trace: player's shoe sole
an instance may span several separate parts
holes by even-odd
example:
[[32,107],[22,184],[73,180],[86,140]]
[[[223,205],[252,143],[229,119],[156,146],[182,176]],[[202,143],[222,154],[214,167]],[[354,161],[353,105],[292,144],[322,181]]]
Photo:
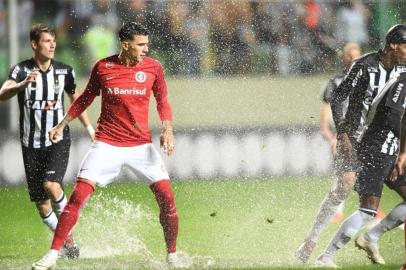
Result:
[[315,242],[311,240],[305,240],[299,247],[296,251],[295,254],[296,259],[297,259],[302,262],[305,263],[307,262],[310,256],[316,245],[316,242]]
[[373,245],[368,239],[366,239],[365,235],[363,232],[355,241],[355,245],[357,248],[366,252],[368,257],[371,261],[372,263],[380,265],[385,265],[386,263],[383,257],[380,255],[379,250],[377,244]]

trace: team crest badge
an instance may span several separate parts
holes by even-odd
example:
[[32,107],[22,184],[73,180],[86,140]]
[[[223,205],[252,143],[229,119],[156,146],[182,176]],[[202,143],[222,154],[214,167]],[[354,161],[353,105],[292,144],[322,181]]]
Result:
[[54,90],[55,94],[59,94],[60,90],[60,85],[58,80],[55,80],[54,85]]
[[135,79],[137,82],[142,83],[146,81],[147,77],[145,73],[141,71],[138,71],[135,75]]

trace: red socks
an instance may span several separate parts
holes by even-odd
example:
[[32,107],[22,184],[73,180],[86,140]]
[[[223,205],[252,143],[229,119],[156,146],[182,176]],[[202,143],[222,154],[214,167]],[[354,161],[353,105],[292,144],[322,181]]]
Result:
[[[150,187],[156,198],[160,211],[160,222],[163,228],[164,236],[168,253],[176,252],[176,243],[178,232],[178,216],[175,204],[173,191],[168,180],[162,180],[157,182],[150,186]],[[93,186],[83,181],[78,180],[75,185],[71,196],[70,197],[68,202],[59,218],[58,225],[55,232],[51,248],[55,250],[61,250],[65,240],[78,220],[80,210],[87,202],[94,190]]]
[[60,250],[63,246],[65,240],[78,220],[80,210],[86,203],[90,197],[94,190],[94,187],[88,183],[81,181],[78,179],[75,185],[72,193],[67,204],[59,218],[57,227],[56,229],[51,247],[51,249]]
[[167,252],[170,253],[176,252],[176,243],[178,232],[178,217],[177,210],[175,204],[173,191],[168,180],[162,180],[149,186],[154,194],[160,209],[160,222],[163,228],[164,236],[167,248]]

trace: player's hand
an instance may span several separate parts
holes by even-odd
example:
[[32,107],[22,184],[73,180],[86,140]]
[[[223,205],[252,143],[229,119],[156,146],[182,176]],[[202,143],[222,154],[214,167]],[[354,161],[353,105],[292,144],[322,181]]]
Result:
[[337,134],[337,152],[342,155],[346,157],[350,157],[352,153],[352,148],[353,150],[352,144],[349,138],[347,133]]
[[63,132],[64,126],[63,126],[59,124],[58,125],[52,128],[49,132],[49,139],[50,139],[52,143],[57,143],[61,140]]
[[173,130],[172,126],[167,126],[166,128],[165,126],[160,136],[160,147],[163,148],[164,152],[169,156],[173,154],[175,146],[175,139],[173,134]]
[[404,174],[406,165],[406,153],[399,153],[399,154],[395,162],[394,168],[391,174],[390,179],[392,181],[394,181],[402,175]]
[[33,70],[32,72],[28,74],[26,78],[21,82],[21,86],[24,88],[28,86],[29,84],[34,82],[36,81],[36,77],[40,75],[40,72],[37,70]]

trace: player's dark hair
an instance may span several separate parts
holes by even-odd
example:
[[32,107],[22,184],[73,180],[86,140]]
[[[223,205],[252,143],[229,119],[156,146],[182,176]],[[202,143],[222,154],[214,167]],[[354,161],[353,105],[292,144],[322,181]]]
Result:
[[55,37],[56,37],[56,33],[55,30],[48,26],[44,24],[38,23],[39,24],[34,24],[31,26],[30,33],[30,41],[40,42],[39,41],[40,37],[42,33],[48,33]]
[[149,34],[149,32],[147,28],[135,22],[126,22],[128,23],[124,23],[118,33],[120,41],[131,40],[133,39],[135,35],[139,35],[148,36]]
[[393,44],[397,44],[406,43],[406,25],[400,24],[398,24],[393,26],[387,31],[385,39],[386,41],[386,45]]

